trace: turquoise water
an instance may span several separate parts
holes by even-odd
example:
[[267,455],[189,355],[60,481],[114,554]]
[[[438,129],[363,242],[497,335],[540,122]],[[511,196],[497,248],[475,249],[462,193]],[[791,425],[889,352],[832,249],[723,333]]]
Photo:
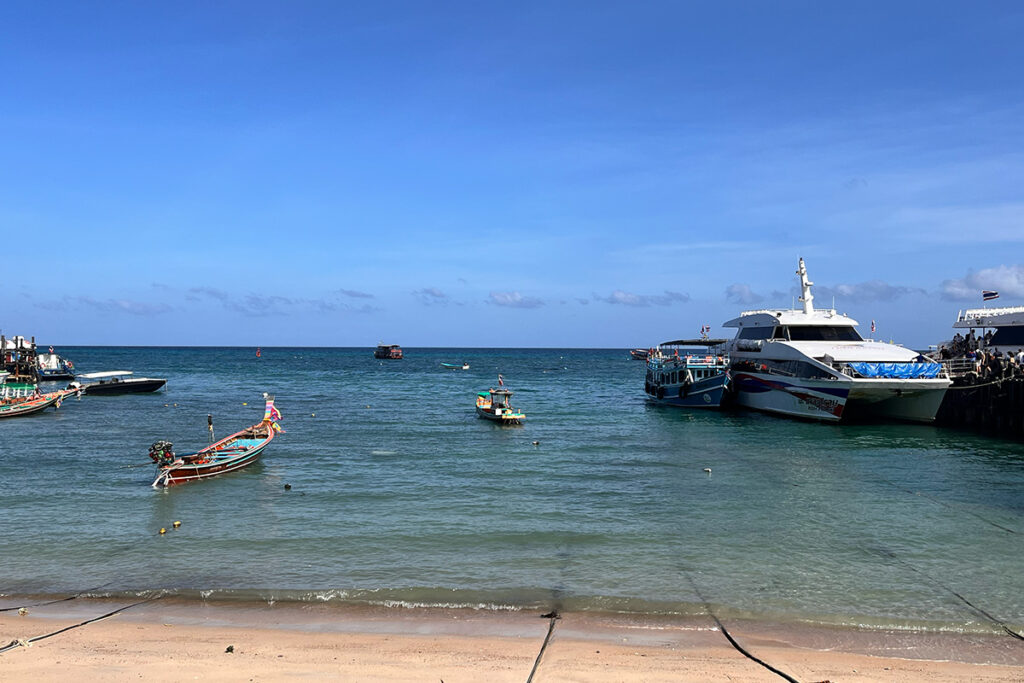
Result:
[[[496,609],[551,607],[655,613],[700,613],[705,599],[721,614],[836,624],[988,632],[998,628],[953,596],[952,590],[1016,628],[1024,627],[1024,451],[1020,444],[916,425],[819,425],[747,413],[687,412],[644,402],[642,365],[622,350],[407,349],[403,361],[376,361],[370,349],[265,348],[259,360],[252,349],[62,348],[82,372],[124,368],[170,380],[159,394],[71,399],[58,411],[0,422],[0,593],[120,593],[164,589],[187,595],[232,599],[349,601],[412,605],[467,605]],[[276,394],[286,432],[274,441],[257,464],[241,472],[160,491],[149,486],[156,472],[145,454],[152,441],[170,439],[180,453],[206,444],[206,414],[211,413],[219,437],[260,420],[263,391]],[[528,419],[520,428],[480,421],[473,412],[476,392],[494,385],[500,371]],[[439,363],[464,361],[471,370],[446,370]]]

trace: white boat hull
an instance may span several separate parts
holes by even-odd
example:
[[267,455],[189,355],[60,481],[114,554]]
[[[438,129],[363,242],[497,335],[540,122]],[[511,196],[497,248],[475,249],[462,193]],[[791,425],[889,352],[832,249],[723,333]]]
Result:
[[757,372],[738,372],[733,376],[737,392],[736,401],[739,406],[761,411],[801,418],[832,422],[867,419],[924,422],[932,422],[950,383],[948,379],[863,379],[835,380],[795,378]]

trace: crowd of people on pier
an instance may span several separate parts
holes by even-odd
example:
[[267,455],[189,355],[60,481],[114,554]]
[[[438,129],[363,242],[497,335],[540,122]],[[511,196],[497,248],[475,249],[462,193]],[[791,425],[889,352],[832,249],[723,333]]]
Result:
[[966,336],[959,333],[952,339],[951,343],[941,349],[941,360],[965,359],[973,363],[973,371],[980,380],[993,380],[1024,377],[1024,349],[1020,349],[1016,352],[1003,352],[998,349],[989,349],[993,333],[989,331],[982,335],[975,335],[974,330],[970,330]]

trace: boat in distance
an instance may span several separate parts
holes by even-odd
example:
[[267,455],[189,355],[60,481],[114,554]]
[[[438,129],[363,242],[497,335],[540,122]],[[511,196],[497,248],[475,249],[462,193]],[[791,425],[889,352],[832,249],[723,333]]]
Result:
[[479,417],[502,424],[515,425],[521,424],[526,417],[524,413],[511,407],[509,401],[513,392],[505,388],[501,377],[499,374],[499,388],[479,392],[476,401],[476,411]]
[[389,344],[379,343],[374,352],[374,357],[378,359],[403,359],[403,351],[399,344]]
[[[71,390],[81,390],[82,393],[92,395],[115,395],[133,393],[143,393],[154,392],[162,388],[166,384],[167,379],[159,378],[134,377],[132,371],[119,371],[88,373],[76,376],[76,380],[67,387]],[[78,382],[82,379],[95,381]]]
[[467,370],[471,368],[468,363],[464,362],[461,364],[457,364],[441,362],[441,366],[447,369],[452,369]]
[[636,360],[647,360],[649,356],[653,349],[648,349],[636,348],[630,350],[630,355],[631,359]]
[[650,400],[667,405],[688,408],[720,408],[727,394],[730,382],[729,357],[724,351],[725,339],[700,338],[669,341],[658,345],[648,356],[644,389]]
[[254,463],[281,429],[277,423],[281,418],[272,398],[267,398],[263,420],[191,454],[176,456],[173,451],[173,444],[167,441],[157,441],[150,447],[149,454],[158,467],[158,475],[152,484],[153,488],[167,487],[236,471]]
[[744,312],[723,326],[738,328],[736,336],[727,346],[731,360],[730,367],[737,405],[770,413],[829,422],[863,419],[932,422],[951,381],[942,365],[900,345],[863,339],[856,329],[858,322],[831,309],[814,309],[810,281],[802,257],[796,270],[800,280],[802,309],[765,309]]

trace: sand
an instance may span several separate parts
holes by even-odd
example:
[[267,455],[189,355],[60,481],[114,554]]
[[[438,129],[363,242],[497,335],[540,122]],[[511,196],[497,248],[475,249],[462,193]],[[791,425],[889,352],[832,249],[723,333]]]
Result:
[[[319,678],[359,681],[527,681],[536,664],[533,681],[778,681],[784,679],[738,652],[709,617],[680,619],[583,613],[561,614],[547,640],[551,620],[534,613],[293,604],[281,606],[200,603],[168,598],[130,608],[115,615],[0,654],[0,681],[172,681],[191,680],[268,681]],[[813,681],[1024,681],[1024,642],[1006,636],[864,631],[737,621],[724,624],[736,640],[753,655],[802,683]],[[131,602],[79,598],[71,601],[29,607],[26,616],[14,611],[0,612],[0,644],[38,637],[118,609]],[[4,598],[0,608],[32,603],[29,599]]]

